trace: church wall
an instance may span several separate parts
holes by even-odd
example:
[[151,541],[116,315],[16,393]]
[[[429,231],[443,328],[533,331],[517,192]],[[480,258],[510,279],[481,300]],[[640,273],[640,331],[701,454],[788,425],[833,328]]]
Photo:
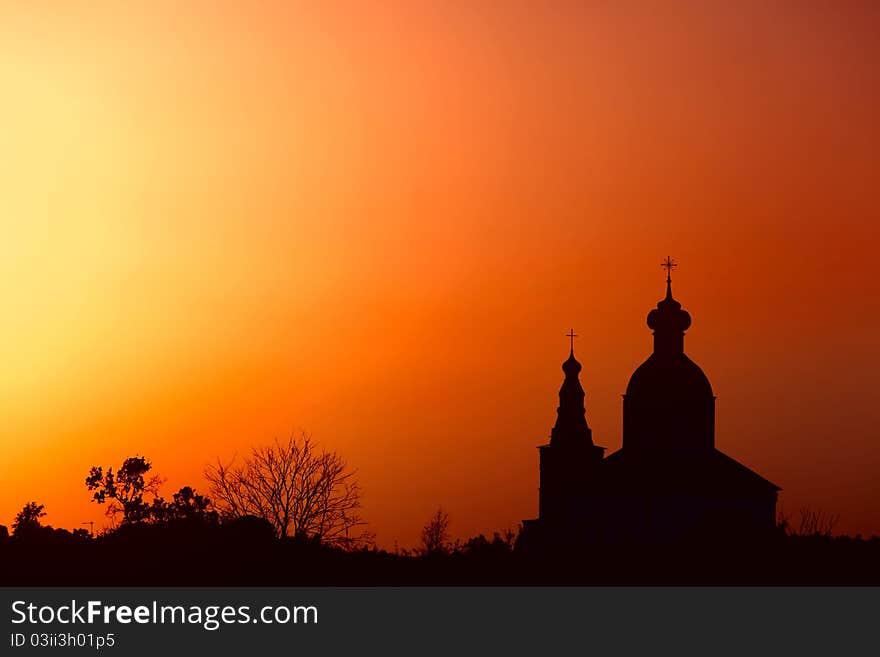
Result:
[[581,514],[583,507],[586,503],[589,486],[596,464],[600,462],[602,453],[601,449],[589,444],[558,446],[545,445],[539,448],[540,461],[539,518],[543,519],[550,518],[575,517]]
[[624,395],[623,400],[623,446],[628,449],[658,445],[672,445],[689,448],[714,448],[715,422],[715,398],[711,397],[703,400],[679,399],[672,397],[647,399]]
[[597,505],[604,509],[598,522],[605,525],[604,536],[611,542],[632,540],[646,542],[670,542],[689,536],[694,537],[729,534],[731,538],[746,537],[751,531],[766,531],[774,529],[776,504],[775,495],[766,497],[716,498],[693,495],[657,495],[653,496],[631,496],[605,497]]

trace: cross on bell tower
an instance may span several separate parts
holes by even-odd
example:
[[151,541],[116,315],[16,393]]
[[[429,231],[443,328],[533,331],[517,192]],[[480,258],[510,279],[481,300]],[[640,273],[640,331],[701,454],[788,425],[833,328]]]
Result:
[[570,338],[570,350],[573,355],[573,341],[575,337],[579,336],[573,332],[573,327],[568,334],[565,335]]
[[666,259],[661,265],[661,269],[662,268],[666,269],[667,273],[667,283],[671,283],[671,271],[679,265],[670,257],[668,255]]

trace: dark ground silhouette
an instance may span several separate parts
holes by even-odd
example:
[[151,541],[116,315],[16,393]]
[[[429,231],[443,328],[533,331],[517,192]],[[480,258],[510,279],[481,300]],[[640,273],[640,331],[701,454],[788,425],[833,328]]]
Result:
[[158,524],[133,524],[98,538],[45,527],[33,534],[0,538],[0,585],[331,585],[348,586],[477,585],[880,585],[880,538],[776,535],[759,540],[718,542],[706,537],[695,537],[685,543],[658,545],[627,545],[557,548],[546,554],[516,550],[511,539],[478,537],[449,550],[425,555],[396,554],[374,548],[351,551],[325,546],[312,539],[276,538],[271,526],[261,519],[245,517],[222,525],[183,521]]

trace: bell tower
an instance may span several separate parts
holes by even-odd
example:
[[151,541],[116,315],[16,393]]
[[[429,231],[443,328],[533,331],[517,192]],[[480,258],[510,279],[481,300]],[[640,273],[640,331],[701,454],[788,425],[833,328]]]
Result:
[[585,394],[579,379],[582,366],[574,356],[573,341],[576,336],[572,330],[568,335],[570,339],[570,356],[562,365],[565,377],[559,392],[559,403],[556,422],[551,431],[549,444],[539,447],[540,465],[539,519],[569,519],[577,516],[595,467],[602,460],[605,448],[594,445],[591,432],[586,419],[584,402]]

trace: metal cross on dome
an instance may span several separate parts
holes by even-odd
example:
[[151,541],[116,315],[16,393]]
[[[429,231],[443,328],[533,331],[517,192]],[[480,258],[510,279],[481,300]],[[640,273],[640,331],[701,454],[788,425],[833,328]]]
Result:
[[573,332],[573,328],[571,328],[569,334],[565,334],[570,338],[570,348],[573,353],[573,341],[575,337],[579,336]]
[[667,273],[667,283],[671,282],[671,271],[679,265],[670,257],[668,255],[666,259],[661,265],[662,268],[666,269]]

